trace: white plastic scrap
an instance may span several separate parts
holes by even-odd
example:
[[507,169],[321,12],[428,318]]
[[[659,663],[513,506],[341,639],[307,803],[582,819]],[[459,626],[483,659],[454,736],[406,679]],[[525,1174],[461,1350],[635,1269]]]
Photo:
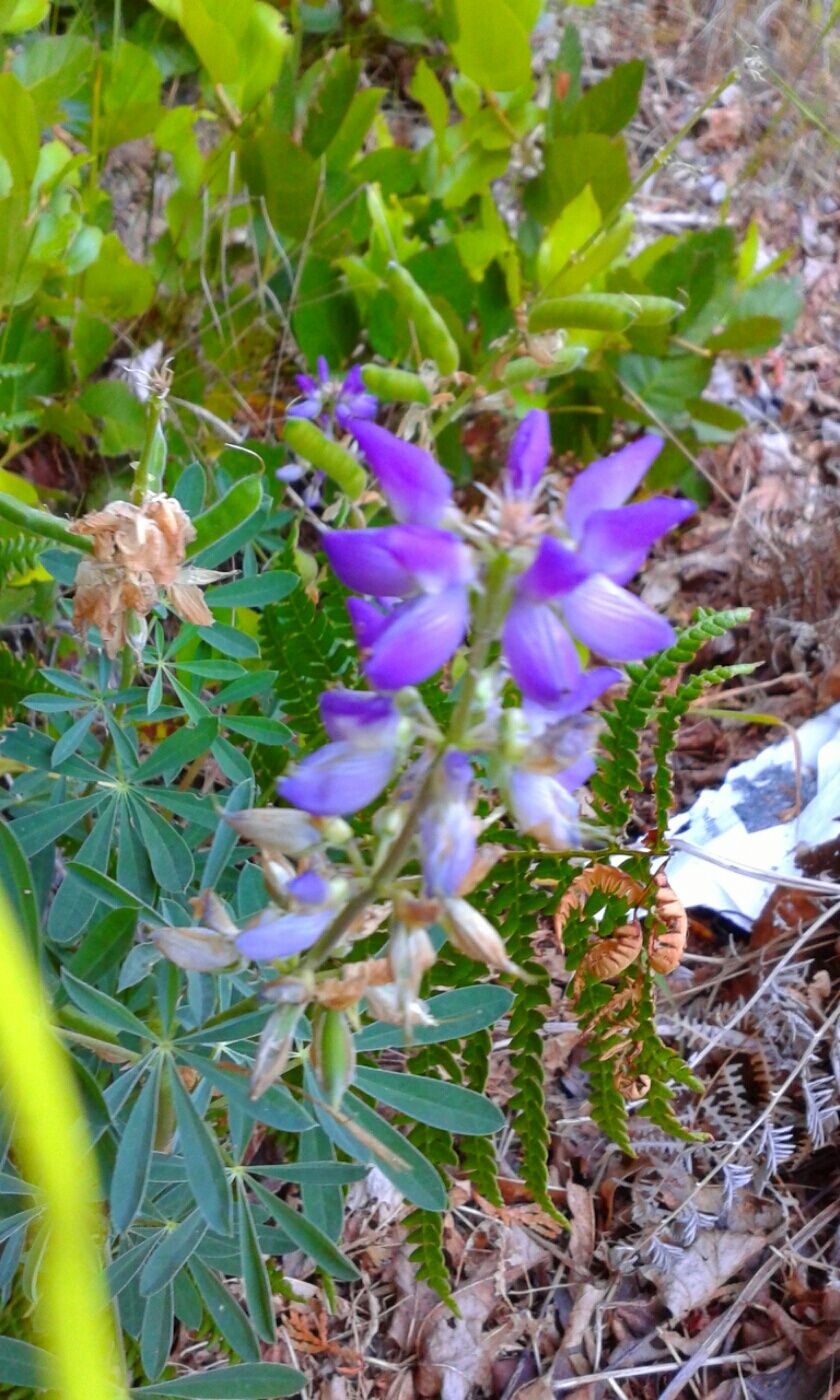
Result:
[[[800,791],[802,807],[797,817],[782,819],[796,804],[797,790],[794,743],[790,737],[763,750],[759,755],[732,768],[720,788],[703,792],[690,809],[673,820],[668,832],[717,859],[767,872],[769,876],[802,877],[795,858],[799,850],[813,848],[840,836],[840,703],[803,724],[797,732],[801,760]],[[686,908],[703,906],[727,915],[732,921],[748,928],[763,909],[776,883],[720,867],[697,854],[678,850],[666,865],[669,883]]]

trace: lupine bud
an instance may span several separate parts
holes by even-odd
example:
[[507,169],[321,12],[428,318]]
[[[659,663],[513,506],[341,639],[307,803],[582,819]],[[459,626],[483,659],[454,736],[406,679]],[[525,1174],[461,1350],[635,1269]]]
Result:
[[454,587],[440,593],[417,597],[395,609],[389,622],[371,647],[363,668],[372,684],[384,690],[393,691],[409,685],[416,685],[434,675],[450,658],[463,641],[469,624],[469,597],[466,588]]
[[289,883],[294,878],[295,870],[291,863],[276,855],[272,860],[264,852],[261,857],[261,866],[266,890],[271,898],[281,902],[285,899]]
[[213,890],[208,889],[203,891],[198,897],[190,900],[190,904],[197,919],[202,926],[210,929],[217,933],[233,937],[238,933],[238,927],[230,916],[221,900]]
[[416,998],[404,998],[396,984],[391,983],[376,987],[370,986],[365,993],[366,1003],[371,1014],[374,1018],[387,1024],[402,1025],[408,1033],[413,1027],[436,1025],[435,1019],[429,1012],[424,1002]]
[[506,485],[513,496],[531,496],[546,468],[551,446],[548,414],[543,410],[535,409],[527,413],[517,428],[508,454],[506,478]]
[[310,1059],[317,1081],[329,1104],[335,1108],[339,1106],[346,1091],[354,1081],[356,1062],[354,1042],[345,1014],[339,1011],[320,1009],[314,1019],[312,1040],[310,1048]]
[[224,819],[243,839],[251,842],[274,858],[276,852],[281,856],[299,856],[322,841],[321,834],[305,812],[270,807],[223,814]]
[[282,1074],[287,1066],[294,1044],[295,1031],[302,1012],[299,1005],[286,1004],[271,1013],[264,1026],[259,1040],[251,1075],[249,1095],[252,1100],[259,1098]]
[[230,937],[206,927],[171,927],[165,926],[150,930],[149,939],[169,961],[186,970],[200,972],[220,972],[241,964],[241,958],[236,942]]
[[437,955],[425,929],[419,927],[411,929],[400,923],[396,923],[392,931],[389,944],[389,957],[392,975],[399,988],[403,990],[409,989],[415,993],[419,987],[423,976],[436,962]]
[[468,957],[476,961],[482,962],[495,969],[508,972],[519,972],[518,968],[509,958],[503,941],[498,933],[484,916],[466,901],[460,898],[451,898],[444,901],[447,934],[454,947]]

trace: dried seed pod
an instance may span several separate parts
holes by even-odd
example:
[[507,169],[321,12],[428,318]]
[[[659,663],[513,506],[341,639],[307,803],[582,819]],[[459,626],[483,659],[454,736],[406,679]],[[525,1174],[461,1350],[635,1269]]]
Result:
[[509,958],[503,941],[498,932],[480,912],[459,897],[444,900],[447,934],[450,941],[459,952],[494,969],[510,972],[519,971]]
[[298,1005],[285,1004],[271,1013],[264,1026],[258,1044],[250,1081],[249,1095],[252,1100],[258,1099],[283,1073],[288,1063],[294,1044],[295,1030],[303,1009]]
[[368,1010],[374,1018],[385,1023],[402,1026],[408,1037],[412,1029],[417,1026],[428,1026],[437,1024],[434,1018],[429,1012],[424,1002],[414,997],[406,997],[401,989],[394,983],[388,983],[381,986],[370,986],[365,993]]
[[656,919],[648,951],[648,957],[651,968],[658,973],[666,975],[674,971],[681,961],[685,950],[688,926],[688,919],[684,906],[667,884],[664,876],[660,874],[656,877],[658,886],[655,911]]
[[607,894],[622,895],[632,903],[637,903],[643,895],[643,887],[619,868],[601,864],[593,864],[576,876],[561,899],[554,916],[554,928],[558,943],[563,946],[563,929],[571,913],[582,908],[590,894],[597,890]]
[[575,973],[575,980],[583,974],[601,982],[619,975],[637,959],[642,949],[642,931],[638,921],[617,928],[611,936],[597,940],[586,952]]
[[619,1073],[616,1077],[615,1084],[616,1088],[628,1102],[634,1102],[647,1097],[651,1086],[651,1081],[649,1076],[643,1074],[635,1075],[631,1073]]
[[190,899],[190,905],[199,924],[218,933],[234,937],[238,934],[239,930],[237,925],[230,916],[218,895],[211,888],[203,891],[198,897]]
[[314,996],[320,1005],[335,1010],[344,1010],[357,1003],[368,991],[370,987],[385,984],[392,980],[392,972],[389,958],[384,957],[365,960],[345,966],[339,977],[329,978],[318,984],[314,990]]

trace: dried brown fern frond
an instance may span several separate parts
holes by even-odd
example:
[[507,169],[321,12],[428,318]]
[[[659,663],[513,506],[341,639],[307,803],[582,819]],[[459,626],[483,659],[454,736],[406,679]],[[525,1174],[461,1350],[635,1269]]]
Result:
[[619,868],[601,864],[593,864],[576,876],[562,898],[554,914],[554,929],[559,945],[563,947],[563,929],[571,914],[583,908],[589,895],[597,890],[607,895],[619,895],[636,904],[642,897],[644,892],[643,886]]

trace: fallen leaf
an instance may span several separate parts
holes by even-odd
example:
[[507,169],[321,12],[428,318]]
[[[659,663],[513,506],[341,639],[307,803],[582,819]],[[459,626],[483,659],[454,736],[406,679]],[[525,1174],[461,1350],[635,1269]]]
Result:
[[592,1259],[596,1239],[594,1207],[590,1191],[582,1185],[570,1182],[567,1188],[567,1198],[572,1227],[569,1244],[569,1250],[572,1260],[581,1272],[588,1272]]
[[652,1269],[646,1272],[656,1285],[663,1302],[674,1319],[681,1318],[693,1310],[702,1308],[714,1298],[721,1286],[756,1258],[766,1246],[765,1235],[735,1233],[730,1230],[703,1230],[690,1248],[686,1249],[672,1271],[664,1272]]

